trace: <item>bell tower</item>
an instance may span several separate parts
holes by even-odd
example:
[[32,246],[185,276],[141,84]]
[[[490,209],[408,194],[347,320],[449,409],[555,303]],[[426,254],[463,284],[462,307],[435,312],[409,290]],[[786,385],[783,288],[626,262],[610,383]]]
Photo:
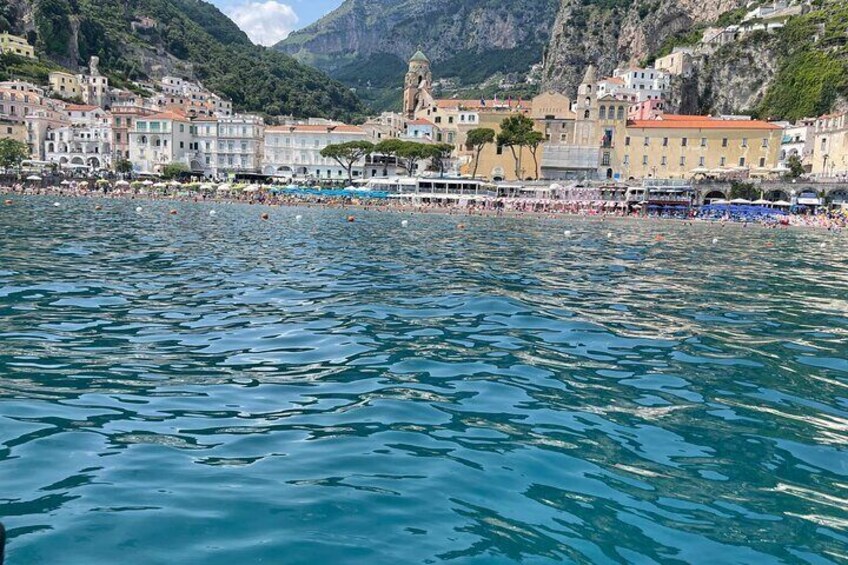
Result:
[[414,119],[417,110],[427,107],[432,101],[431,91],[432,79],[432,73],[430,67],[430,61],[420,49],[412,57],[409,62],[409,69],[405,77],[403,110],[405,116],[409,119]]

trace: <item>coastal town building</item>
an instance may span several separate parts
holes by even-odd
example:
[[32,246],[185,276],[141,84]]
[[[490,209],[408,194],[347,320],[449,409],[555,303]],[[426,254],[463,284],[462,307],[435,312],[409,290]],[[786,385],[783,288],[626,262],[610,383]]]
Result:
[[88,105],[69,105],[65,108],[68,115],[69,124],[56,128],[48,128],[44,145],[44,160],[59,164],[60,167],[68,169],[85,169],[93,171],[110,168],[113,159],[112,140],[112,117],[98,106]]
[[199,174],[205,178],[218,178],[219,171],[218,166],[218,118],[207,116],[197,116],[192,122],[194,133],[193,148],[190,157],[190,166],[192,173]]
[[432,105],[433,99],[431,90],[433,82],[429,59],[419,50],[412,57],[409,62],[408,71],[405,77],[403,103],[403,112],[406,117],[411,120],[415,119],[418,112]]
[[26,128],[26,141],[32,158],[44,160],[44,143],[48,129],[60,127],[69,123],[63,102],[45,97],[43,88],[24,81],[6,81],[0,83],[0,119],[15,122],[23,121]]
[[22,119],[13,119],[0,117],[0,139],[9,138],[26,144],[28,140],[26,122]]
[[126,105],[119,105],[111,107],[113,140],[114,160],[121,159],[128,160],[130,157],[130,132],[133,128],[136,120],[153,114],[154,110],[144,106]]
[[598,99],[596,95],[598,82],[594,68],[589,67],[579,88],[575,108],[573,135],[551,139],[544,149],[542,164],[543,177],[554,179],[598,179],[623,180],[653,178],[684,179],[699,175],[723,175],[734,173],[741,175],[766,174],[777,165],[783,130],[780,126],[743,117],[683,116],[657,113],[648,119],[633,119],[632,109],[627,102],[607,94]]
[[242,114],[220,117],[217,121],[217,161],[216,166],[213,170],[213,176],[219,176],[231,173],[257,173],[261,171],[264,146],[264,134],[265,128],[263,119],[259,116]]
[[675,47],[670,54],[659,58],[655,61],[654,66],[657,70],[665,72],[672,76],[690,77],[693,71],[693,59],[694,49],[686,47]]
[[779,166],[783,169],[788,168],[788,160],[793,157],[798,157],[806,172],[810,172],[812,169],[813,152],[815,137],[815,133],[816,119],[812,118],[799,119],[795,124],[785,124],[779,157]]
[[163,167],[171,163],[181,163],[189,167],[190,163],[188,156],[193,139],[190,120],[185,114],[175,111],[165,111],[136,119],[129,131],[129,144],[130,160],[136,173],[151,174],[161,173]]
[[638,103],[650,100],[663,99],[667,94],[670,88],[670,77],[669,73],[653,68],[630,67],[626,69],[616,69],[611,77],[597,81],[597,87],[594,94],[599,98],[606,96]]
[[82,90],[79,79],[76,75],[62,71],[54,71],[49,74],[48,82],[51,93],[64,99],[77,99],[82,102]]
[[370,118],[361,126],[366,132],[369,141],[375,144],[387,139],[393,139],[401,137],[404,133],[406,128],[406,119],[402,114],[394,112],[383,112],[378,116]]
[[29,44],[26,38],[14,35],[7,32],[0,33],[0,53],[5,54],[11,54],[26,58],[35,59],[36,57],[34,47]]
[[[286,125],[286,126],[265,127],[263,166],[263,172],[268,175],[290,178],[307,178],[334,180],[344,180],[348,174],[335,160],[321,156],[321,150],[328,145],[367,140],[367,132],[358,126],[344,125]],[[354,168],[353,177],[363,177],[364,160],[361,166]]]
[[813,154],[811,171],[813,176],[821,178],[848,178],[848,112],[824,115],[816,119],[813,144]]

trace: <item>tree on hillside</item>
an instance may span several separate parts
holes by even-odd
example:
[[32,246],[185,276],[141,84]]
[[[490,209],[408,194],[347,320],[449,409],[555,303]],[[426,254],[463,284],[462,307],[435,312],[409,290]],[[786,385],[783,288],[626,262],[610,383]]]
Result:
[[417,169],[418,163],[422,160],[428,158],[432,155],[431,151],[426,144],[408,141],[401,146],[396,154],[400,162],[402,167],[406,170],[408,175],[412,176]]
[[740,199],[740,198],[753,201],[759,198],[758,190],[753,183],[749,183],[737,181],[731,182],[730,197],[732,199]]
[[784,176],[788,179],[796,179],[803,175],[806,172],[800,157],[796,154],[793,154],[787,159],[786,164],[790,171]]
[[541,145],[545,140],[545,136],[541,133],[537,131],[530,131],[525,137],[524,142],[530,151],[534,162],[534,180],[539,180],[539,173],[538,150]]
[[184,174],[189,172],[189,168],[185,164],[177,162],[173,162],[163,166],[161,174],[164,179],[176,179]]
[[347,173],[348,177],[348,182],[353,183],[353,177],[352,169],[357,162],[374,152],[375,146],[371,142],[365,141],[353,141],[344,143],[328,145],[322,149],[320,153],[322,157],[333,159],[343,167]]
[[[398,152],[403,146],[405,142],[396,138],[392,138],[390,139],[382,140],[375,146],[374,153],[397,159],[398,157]],[[388,175],[388,164],[387,161],[384,165],[384,176]]]
[[522,169],[521,162],[523,149],[527,144],[528,136],[534,129],[534,121],[521,113],[507,117],[501,122],[501,131],[497,137],[497,141],[498,145],[509,148],[513,156],[515,165],[515,175],[518,180],[522,178]]
[[123,175],[132,173],[133,169],[133,165],[128,159],[120,158],[116,160],[114,166],[115,172]]
[[436,171],[442,176],[444,175],[447,162],[449,161],[454,149],[453,145],[445,143],[439,143],[437,144],[424,146],[427,148],[428,156],[431,161],[431,168]]
[[485,146],[494,142],[496,137],[495,130],[488,128],[477,128],[469,131],[466,137],[466,145],[467,149],[474,151],[474,166],[472,174],[472,179],[476,178],[481,153]]
[[0,141],[0,167],[7,169],[15,168],[20,166],[21,162],[29,157],[29,150],[26,144],[10,138],[2,138]]

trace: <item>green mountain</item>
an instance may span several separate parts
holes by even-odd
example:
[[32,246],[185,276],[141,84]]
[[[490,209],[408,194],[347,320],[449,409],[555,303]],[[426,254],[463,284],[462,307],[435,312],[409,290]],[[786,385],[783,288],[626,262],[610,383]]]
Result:
[[253,45],[245,34],[228,18],[212,5],[201,0],[4,0],[0,10],[0,29],[28,36],[42,58],[71,69],[86,65],[91,56],[99,56],[101,70],[117,85],[127,85],[130,80],[144,80],[170,74],[201,81],[209,89],[233,100],[236,110],[302,116],[320,116],[347,119],[363,114],[365,110],[358,98],[345,86],[279,52]]
[[534,64],[541,62],[561,0],[346,0],[339,8],[309,27],[294,33],[275,47],[303,62],[324,70],[333,77],[355,88],[361,97],[378,109],[400,106],[400,91],[409,56],[420,47],[433,62],[434,79],[439,82],[443,95],[499,90],[521,94],[534,89],[525,79]]

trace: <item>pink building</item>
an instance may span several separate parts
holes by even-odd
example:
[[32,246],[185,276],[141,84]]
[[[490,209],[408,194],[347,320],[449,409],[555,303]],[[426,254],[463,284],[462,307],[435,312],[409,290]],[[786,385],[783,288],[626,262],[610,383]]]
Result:
[[665,107],[663,99],[650,99],[639,103],[631,105],[629,109],[628,118],[630,120],[655,120],[663,116]]

